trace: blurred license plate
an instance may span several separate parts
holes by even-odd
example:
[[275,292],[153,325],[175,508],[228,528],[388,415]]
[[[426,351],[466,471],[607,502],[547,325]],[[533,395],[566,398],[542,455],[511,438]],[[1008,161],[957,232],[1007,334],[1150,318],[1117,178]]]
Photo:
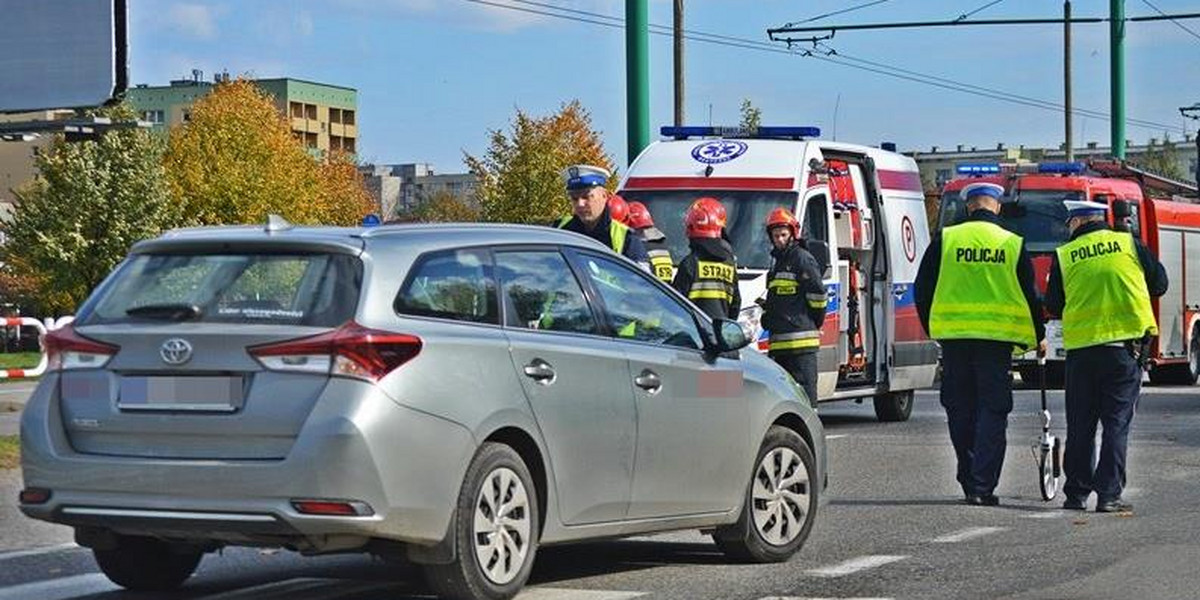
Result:
[[240,408],[243,398],[243,381],[241,377],[218,376],[198,376],[180,377],[166,376],[146,377],[122,376],[118,407],[123,410],[209,411],[220,412],[232,412]]

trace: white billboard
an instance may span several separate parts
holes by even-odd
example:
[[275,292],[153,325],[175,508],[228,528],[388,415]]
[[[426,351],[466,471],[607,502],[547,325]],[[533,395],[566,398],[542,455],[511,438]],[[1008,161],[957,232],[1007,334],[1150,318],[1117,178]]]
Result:
[[0,112],[36,111],[57,108],[81,108],[101,105],[123,92],[127,85],[127,0],[0,0],[0,15],[4,22],[4,31],[0,36]]

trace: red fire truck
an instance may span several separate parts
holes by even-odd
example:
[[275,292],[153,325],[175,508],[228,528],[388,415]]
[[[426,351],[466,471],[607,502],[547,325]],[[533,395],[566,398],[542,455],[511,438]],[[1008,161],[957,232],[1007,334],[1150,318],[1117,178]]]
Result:
[[[1127,229],[1144,242],[1165,267],[1171,283],[1167,294],[1153,302],[1161,334],[1151,345],[1151,383],[1195,384],[1200,373],[1200,207],[1195,186],[1148,173],[1119,161],[1092,161],[1087,162],[1004,165],[996,163],[958,164],[959,177],[944,185],[938,215],[938,228],[957,223],[965,217],[965,204],[959,193],[967,184],[983,181],[999,184],[1007,189],[1000,216],[1005,227],[1023,236],[1033,261],[1039,289],[1044,294],[1054,249],[1069,239],[1064,200],[1093,200],[1111,205],[1110,219],[1116,227]],[[1048,355],[1046,380],[1053,385],[1062,385],[1065,353],[1062,345],[1060,322],[1051,320],[1047,326]],[[1015,359],[1014,366],[1025,381],[1036,381],[1036,358],[1032,352]]]

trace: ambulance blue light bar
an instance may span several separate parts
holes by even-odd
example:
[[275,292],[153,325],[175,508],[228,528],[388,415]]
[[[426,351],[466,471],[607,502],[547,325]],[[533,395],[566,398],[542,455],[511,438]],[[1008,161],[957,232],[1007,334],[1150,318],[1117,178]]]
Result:
[[662,136],[678,139],[685,139],[693,137],[761,138],[812,138],[820,136],[820,129],[816,127],[798,126],[762,126],[755,128],[751,128],[720,126],[663,126],[660,131]]
[[1038,165],[1038,172],[1052,174],[1082,174],[1086,169],[1086,165],[1082,162],[1043,162]]
[[999,163],[961,163],[956,166],[956,172],[961,175],[987,175],[1000,173],[1000,167]]

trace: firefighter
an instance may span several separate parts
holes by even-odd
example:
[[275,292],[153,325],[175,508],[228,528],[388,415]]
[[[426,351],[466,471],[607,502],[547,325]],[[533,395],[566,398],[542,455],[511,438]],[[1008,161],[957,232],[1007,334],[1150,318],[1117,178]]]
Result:
[[826,314],[827,295],[818,262],[808,251],[800,238],[799,223],[795,216],[785,208],[776,208],[768,216],[765,227],[773,247],[771,254],[773,262],[767,276],[767,293],[763,306],[762,325],[769,333],[769,356],[790,373],[794,380],[803,387],[813,407],[817,406],[818,353],[820,344],[820,329]]
[[646,248],[653,275],[665,283],[670,284],[674,274],[674,263],[667,243],[665,234],[654,225],[651,214],[642,202],[633,201],[628,203],[629,216],[627,224],[641,235]]
[[607,202],[607,206],[610,218],[614,221],[628,226],[629,211],[628,204],[621,196],[614,194],[610,194]]
[[[1067,351],[1065,383],[1067,434],[1064,464],[1066,477],[1064,509],[1083,510],[1092,491],[1097,494],[1096,512],[1126,512],[1133,508],[1121,498],[1125,482],[1128,433],[1140,389],[1142,369],[1138,361],[1150,338],[1159,334],[1150,300],[1168,291],[1167,272],[1142,243],[1128,233],[1110,230],[1105,221],[1107,205],[1084,201],[1067,201],[1070,240],[1055,251],[1045,300],[1048,313],[1062,318],[1063,346]],[[1103,427],[1098,461],[1093,463],[1097,424]]]
[[685,217],[685,228],[691,251],[680,263],[672,283],[673,287],[686,296],[705,313],[713,319],[736,319],[740,308],[740,294],[738,288],[735,256],[731,244],[724,238],[725,210],[719,202],[711,198],[701,198],[692,204]]
[[948,418],[949,431],[957,459],[957,478],[968,504],[994,506],[1000,503],[995,493],[1005,455],[1007,418],[1013,404],[1010,369],[1014,346],[1024,349],[1035,347],[1044,355],[1044,325],[1041,318],[1041,304],[1034,285],[1034,270],[1021,237],[1000,227],[998,216],[1004,188],[992,183],[974,183],[962,189],[969,215],[963,223],[946,228],[933,238],[922,259],[914,285],[919,318],[931,338],[941,342],[943,368],[940,399]]
[[644,245],[638,235],[630,235],[629,227],[612,218],[608,207],[609,193],[605,186],[610,174],[606,169],[587,165],[578,165],[567,168],[563,173],[567,192],[573,204],[573,216],[561,217],[556,227],[585,235],[598,241],[647,269],[649,264]]

